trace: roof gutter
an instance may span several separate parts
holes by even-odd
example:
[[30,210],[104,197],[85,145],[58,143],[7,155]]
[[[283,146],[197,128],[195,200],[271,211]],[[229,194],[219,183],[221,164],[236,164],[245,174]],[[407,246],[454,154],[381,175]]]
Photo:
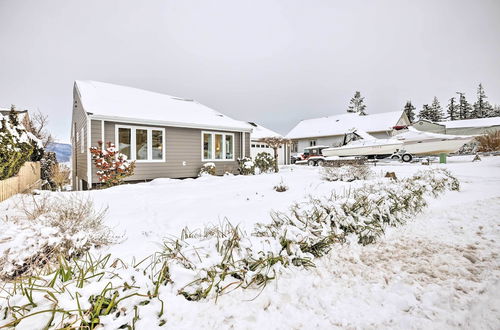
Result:
[[153,120],[134,118],[129,118],[114,116],[108,116],[89,113],[90,119],[101,120],[124,123],[133,123],[137,124],[150,125],[165,126],[186,128],[203,129],[222,130],[226,130],[242,132],[252,132],[252,128],[244,128],[225,126],[204,125],[200,124],[193,124],[174,122],[159,120]]

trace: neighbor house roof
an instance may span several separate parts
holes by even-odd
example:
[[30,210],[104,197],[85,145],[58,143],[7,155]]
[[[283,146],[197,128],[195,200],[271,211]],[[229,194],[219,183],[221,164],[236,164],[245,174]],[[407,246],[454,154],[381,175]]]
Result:
[[252,129],[251,138],[252,140],[256,140],[268,137],[281,137],[283,136],[276,132],[252,122],[248,122],[248,123]]
[[356,128],[368,132],[372,132],[387,131],[392,129],[392,127],[396,126],[403,115],[401,110],[396,112],[389,112],[373,114],[362,116],[355,113],[348,113],[305,120],[300,121],[285,137],[293,139],[328,136],[342,135],[352,128]]
[[437,124],[443,125],[447,128],[457,128],[480,127],[485,127],[500,126],[500,117],[490,117],[488,118],[469,119],[465,120],[458,120],[439,122]]
[[75,81],[75,86],[79,94],[84,110],[92,115],[92,118],[119,121],[129,121],[139,123],[153,123],[168,126],[175,126],[199,128],[225,129],[247,131],[251,130],[246,122],[235,120],[219,112],[190,99],[186,99],[144,90],[135,88],[94,81]]

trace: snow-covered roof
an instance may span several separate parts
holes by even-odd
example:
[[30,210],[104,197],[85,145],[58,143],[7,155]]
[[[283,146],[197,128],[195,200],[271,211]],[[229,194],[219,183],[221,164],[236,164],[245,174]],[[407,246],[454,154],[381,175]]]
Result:
[[[15,109],[16,113],[17,112],[18,119],[21,123],[22,122],[24,121],[27,114],[28,114],[28,110],[21,110]],[[2,114],[7,117],[10,111],[10,108],[8,108],[0,107],[0,114]]]
[[490,117],[488,118],[469,119],[463,120],[458,120],[439,122],[437,124],[443,125],[447,128],[458,128],[479,127],[483,127],[500,126],[500,117]]
[[135,88],[94,81],[75,81],[75,86],[79,93],[84,110],[96,118],[111,120],[133,121],[139,123],[155,123],[167,126],[175,126],[199,128],[225,129],[247,131],[251,129],[246,122],[235,120],[193,100],[181,98]]
[[285,137],[292,139],[315,137],[340,135],[345,134],[350,128],[357,128],[369,133],[373,132],[388,131],[398,124],[403,114],[402,110],[394,112],[389,112],[373,114],[362,116],[355,113],[348,113],[318,118],[303,120],[292,129]]
[[252,122],[248,122],[249,125],[252,130],[251,136],[251,140],[257,140],[268,137],[281,137],[283,136],[276,132]]

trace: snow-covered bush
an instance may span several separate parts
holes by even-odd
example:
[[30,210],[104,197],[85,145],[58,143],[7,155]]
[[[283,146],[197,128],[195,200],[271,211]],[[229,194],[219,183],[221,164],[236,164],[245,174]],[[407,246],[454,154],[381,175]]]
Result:
[[493,130],[495,131],[490,131],[478,137],[476,137],[477,142],[478,140],[479,145],[477,150],[480,152],[489,152],[500,151],[500,130]]
[[134,175],[135,162],[128,162],[126,154],[120,153],[114,144],[108,141],[106,148],[103,148],[103,144],[100,140],[98,143],[99,147],[91,147],[90,150],[94,164],[97,169],[98,181],[108,187],[115,186],[121,184],[125,178]]
[[214,163],[210,162],[202,165],[202,167],[201,167],[198,175],[199,177],[207,175],[212,175],[212,176],[216,175],[216,167]]
[[255,173],[255,165],[251,158],[249,157],[245,157],[243,158],[239,158],[237,159],[238,163],[238,170],[241,175],[254,175]]
[[321,171],[321,175],[324,180],[329,181],[340,181],[351,182],[357,180],[365,180],[371,178],[373,175],[373,173],[368,166],[364,165],[346,165],[341,167],[322,167]]
[[[8,117],[0,116],[0,180],[6,179],[16,175],[24,163],[29,160],[38,161],[38,153],[43,153],[43,149],[40,150],[39,141],[26,131],[26,130],[18,121],[16,112],[12,109]],[[35,149],[36,151],[35,159],[30,159]]]
[[79,195],[68,194],[57,197],[46,194],[38,196],[22,197],[15,214],[5,219],[8,223],[8,229],[0,234],[0,244],[4,253],[0,258],[0,278],[11,278],[36,272],[40,267],[49,267],[60,256],[66,259],[80,256],[91,248],[112,244],[118,239],[103,222],[106,210],[95,211],[92,201]]
[[255,165],[259,169],[261,173],[274,172],[275,168],[275,162],[276,162],[273,156],[266,152],[262,152],[257,154],[254,161]]
[[291,265],[306,267],[314,266],[314,259],[328,253],[335,243],[345,242],[348,235],[356,235],[360,244],[372,243],[383,234],[387,226],[397,226],[406,222],[426,206],[425,196],[434,196],[447,190],[458,190],[457,180],[446,171],[438,169],[421,172],[413,177],[396,181],[388,179],[380,179],[339,195],[333,195],[327,198],[312,199],[306,202],[293,205],[289,212],[276,212],[272,214],[272,222],[268,224],[257,224],[254,232],[247,234],[228,223],[217,227],[206,228],[203,233],[185,229],[179,239],[165,241],[165,256],[168,265],[169,277],[176,290],[190,300],[196,300],[219,295],[239,287],[243,288],[264,286],[278,275],[280,269]]

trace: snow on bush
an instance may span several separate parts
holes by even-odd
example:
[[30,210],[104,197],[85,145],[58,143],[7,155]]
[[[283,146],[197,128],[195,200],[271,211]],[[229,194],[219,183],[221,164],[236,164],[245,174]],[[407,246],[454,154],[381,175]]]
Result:
[[133,175],[135,167],[135,162],[128,162],[126,154],[120,153],[114,144],[108,141],[106,148],[103,147],[103,142],[98,140],[98,147],[91,147],[90,150],[94,164],[97,169],[96,175],[97,174],[99,182],[104,184],[107,187],[115,186],[121,184],[125,178]]
[[214,163],[211,162],[203,164],[200,170],[198,175],[199,177],[209,175],[213,176],[216,175],[216,167]]
[[357,180],[365,180],[370,178],[374,175],[367,165],[347,165],[340,167],[322,167],[321,171],[321,175],[324,180],[329,181],[340,181],[351,182]]
[[69,261],[61,260],[55,271],[48,275],[24,278],[6,285],[3,292],[8,298],[0,300],[0,308],[2,315],[0,319],[0,327],[27,329],[93,329],[97,328],[116,329],[151,329],[164,325],[166,321],[163,316],[165,310],[164,303],[159,297],[159,287],[166,284],[166,270],[162,264],[154,261],[147,268],[134,265],[127,267],[118,259],[112,261],[109,255],[99,258],[93,258],[87,253],[83,259]]
[[103,223],[106,210],[95,211],[92,201],[79,195],[70,195],[66,197],[51,198],[49,194],[39,196],[34,196],[30,199],[24,198],[18,206],[17,210],[4,219],[6,227],[0,234],[0,247],[4,252],[0,259],[0,278],[14,278],[21,275],[28,275],[38,271],[44,267],[50,267],[55,260],[60,256],[66,259],[80,256],[86,251],[94,247],[98,247],[110,244],[118,240]]
[[266,152],[261,152],[256,155],[255,160],[255,165],[260,171],[260,173],[263,173],[274,172],[275,167],[275,163],[276,161],[273,156]]
[[27,161],[39,161],[43,152],[43,148],[40,141],[26,130],[24,126],[20,124],[14,109],[12,108],[8,117],[5,117],[0,114],[0,181],[16,175],[22,166]]
[[273,187],[273,189],[277,192],[284,192],[288,190],[290,188],[284,183],[283,178],[278,184]]
[[245,157],[243,158],[239,158],[237,159],[238,163],[238,170],[241,175],[254,175],[255,173],[255,165],[251,158],[249,157]]
[[165,241],[165,255],[169,270],[169,277],[178,293],[191,300],[197,300],[211,296],[216,296],[239,287],[262,287],[275,278],[281,268],[292,265],[306,267],[314,266],[313,259],[327,253],[335,243],[344,242],[349,235],[356,235],[359,243],[364,244],[372,243],[383,234],[386,226],[397,226],[403,224],[426,206],[425,195],[436,196],[446,190],[459,190],[458,182],[447,170],[436,169],[422,172],[411,178],[398,181],[383,179],[371,182],[343,194],[321,199],[315,199],[292,206],[291,211],[273,213],[271,224],[257,224],[254,232],[248,235],[228,223],[215,228],[206,229],[204,233],[192,233],[186,229],[179,239]]

